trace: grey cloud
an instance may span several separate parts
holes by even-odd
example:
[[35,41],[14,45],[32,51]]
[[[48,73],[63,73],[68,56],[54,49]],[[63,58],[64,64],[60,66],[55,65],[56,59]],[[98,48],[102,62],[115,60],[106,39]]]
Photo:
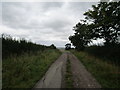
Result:
[[[3,20],[3,24],[8,25],[10,27],[14,28],[18,29],[16,28],[30,29],[37,28],[35,29],[40,28],[41,30],[41,27],[47,27],[45,26],[55,29],[57,28],[58,29],[65,26],[70,25],[71,25],[71,19],[69,18],[74,18],[71,16],[74,16],[71,14],[76,14],[76,13],[80,16],[82,16],[79,10],[82,10],[83,11],[85,6],[83,5],[87,5],[91,6],[89,4],[83,3],[81,5],[81,2],[77,3],[69,3],[68,8],[68,12],[65,11],[59,12],[56,11],[59,10],[55,8],[57,8],[61,9],[61,8],[64,4],[65,3],[55,2],[57,3],[47,2],[48,3],[43,2],[41,3],[3,3],[3,8],[2,12],[3,11],[2,15]],[[51,16],[45,16],[44,12],[51,12],[50,10],[55,10],[53,11]],[[41,8],[42,10],[49,9],[49,10],[40,12]],[[32,7],[29,6],[33,5],[32,6]],[[68,16],[71,15],[70,16],[72,17],[70,17]],[[40,11],[39,9],[40,7]],[[67,16],[65,16],[66,14]],[[82,6],[82,9],[81,8]],[[50,9],[51,8],[53,9]],[[57,14],[58,13],[60,14]],[[68,17],[68,18],[65,17]],[[47,18],[49,19],[46,19]]]
[[[45,3],[41,2],[43,3],[3,3],[3,4],[2,8],[3,6],[2,12],[3,10],[2,14],[3,24],[10,26],[8,27],[17,28],[15,29],[20,28],[26,28],[24,29],[28,28],[29,29],[41,27],[41,23],[44,23],[42,22],[41,22],[43,18],[45,18],[44,12],[45,13],[45,9],[49,11],[48,9],[50,9],[50,7],[56,9],[56,7],[59,7],[63,5],[62,3]],[[52,26],[48,23],[46,23],[50,21],[48,21],[45,23],[49,24],[48,27],[49,25]],[[41,12],[40,10],[44,10],[44,11]],[[38,18],[34,18],[37,16],[38,16]],[[54,25],[54,21],[52,21],[53,23]]]
[[[72,28],[79,20],[79,19],[83,18],[83,12],[84,12],[89,8],[90,8],[93,3],[89,3],[75,2],[77,3],[72,2],[68,3],[69,2],[51,2],[29,3],[31,2],[22,3],[16,2],[18,3],[12,2],[11,3],[5,2],[7,3],[2,3],[2,19],[4,27],[5,27],[11,30],[6,30],[6,32],[8,32],[15,35],[15,36],[22,37],[29,39],[36,42],[37,43],[46,44],[44,45],[49,45],[53,43],[58,46],[64,46],[65,43],[69,42],[68,37],[73,33]],[[1,32],[0,33],[4,32],[5,30]],[[15,34],[16,32],[16,36]]]
[[[95,5],[99,2],[69,2],[70,6],[69,7],[74,10],[77,11],[78,10],[85,11],[86,11],[91,8],[91,5]],[[77,9],[76,10],[76,8],[77,8]],[[78,11],[78,12],[79,12],[80,11]]]
[[49,9],[56,8],[61,8],[64,4],[64,2],[53,2],[55,3],[51,2],[41,2],[43,3],[39,3],[43,5],[44,10],[48,9],[47,10]]
[[64,43],[69,43],[65,41],[58,41],[60,40],[56,41],[50,41],[46,40],[48,41],[44,40],[38,40],[37,43],[42,43],[44,45],[48,45],[48,46],[52,44],[53,44],[58,47],[62,47],[66,44]]
[[59,20],[59,16],[57,20],[57,18],[50,21],[46,21],[44,22],[44,26],[51,28],[54,30],[59,32],[60,31],[64,31],[64,28],[72,24],[70,22],[69,20],[62,19],[60,18]]
[[2,23],[2,3],[0,1],[0,26]]

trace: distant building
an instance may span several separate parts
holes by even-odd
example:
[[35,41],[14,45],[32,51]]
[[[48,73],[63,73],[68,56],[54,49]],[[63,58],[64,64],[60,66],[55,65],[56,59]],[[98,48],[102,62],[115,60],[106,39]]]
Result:
[[67,50],[71,49],[71,44],[69,43],[68,42],[65,46],[65,50]]

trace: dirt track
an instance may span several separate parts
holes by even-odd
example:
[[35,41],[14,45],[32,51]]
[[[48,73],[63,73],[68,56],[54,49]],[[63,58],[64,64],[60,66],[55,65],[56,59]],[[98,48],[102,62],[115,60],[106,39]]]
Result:
[[54,62],[46,73],[44,77],[33,87],[36,88],[61,88],[63,84],[63,79],[65,67],[66,62],[67,58],[67,53],[64,53]]
[[75,88],[101,88],[101,86],[91,74],[87,71],[85,67],[80,61],[80,60],[77,59],[73,54],[69,53],[68,56],[69,54],[69,59],[71,63],[71,67],[73,76],[74,83],[73,83]]
[[65,88],[65,83],[64,79],[66,66],[66,61],[69,59],[71,63],[71,67],[73,76],[73,81],[74,81],[73,83],[75,88],[101,88],[100,84],[96,81],[94,77],[88,72],[84,66],[74,55],[69,52],[65,52],[54,62],[46,73],[44,77],[35,85],[33,89],[36,88]]

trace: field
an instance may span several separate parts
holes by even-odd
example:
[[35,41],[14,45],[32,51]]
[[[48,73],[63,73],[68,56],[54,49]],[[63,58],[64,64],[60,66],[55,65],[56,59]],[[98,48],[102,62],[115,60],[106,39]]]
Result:
[[38,80],[40,80],[45,73],[48,69],[51,64],[61,55],[61,52],[59,50],[55,49],[46,49],[48,50],[40,51],[39,51],[35,53],[30,53],[32,54],[25,53],[19,56],[15,57],[13,57],[3,60],[3,88],[31,88],[36,84]]
[[102,86],[104,88],[120,88],[120,67],[117,65],[113,63],[109,63],[108,61],[110,60],[103,60],[97,57],[94,57],[96,56],[90,54],[86,52],[84,52],[70,51],[76,56],[77,56],[80,61],[85,65],[87,70],[91,73]]

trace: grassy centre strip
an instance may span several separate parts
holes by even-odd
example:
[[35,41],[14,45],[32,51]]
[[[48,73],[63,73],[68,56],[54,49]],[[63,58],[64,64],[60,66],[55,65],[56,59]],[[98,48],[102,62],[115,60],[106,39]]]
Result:
[[73,78],[71,70],[71,64],[69,58],[68,59],[66,65],[66,71],[65,80],[66,88],[74,88],[73,85],[73,79],[71,78]]

